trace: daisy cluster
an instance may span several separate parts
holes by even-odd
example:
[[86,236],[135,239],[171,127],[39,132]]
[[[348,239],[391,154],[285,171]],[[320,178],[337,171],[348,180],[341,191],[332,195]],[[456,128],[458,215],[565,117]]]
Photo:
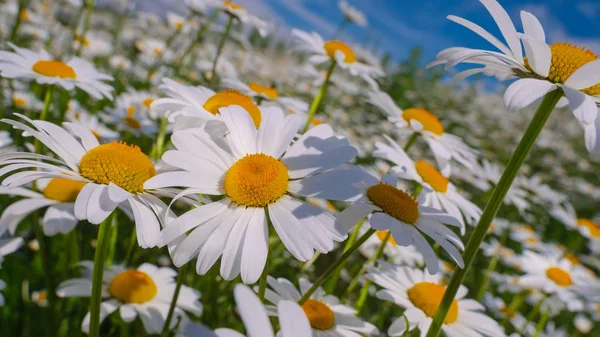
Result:
[[[456,46],[442,51],[423,70],[417,49],[410,60],[396,64],[377,50],[354,43],[347,26],[365,27],[373,20],[347,0],[338,2],[340,23],[332,37],[294,28],[282,34],[275,23],[254,14],[244,1],[185,0],[185,12],[146,13],[128,1],[58,0],[7,1],[0,3],[0,297],[1,336],[113,336],[117,335],[295,337],[419,336],[424,337],[535,337],[598,336],[600,327],[600,222],[596,206],[600,199],[598,171],[600,83],[600,60],[592,50],[567,42],[549,43],[540,21],[530,12],[520,11],[521,30],[497,0],[480,0],[502,33],[499,38],[469,19],[451,15],[447,18],[491,43],[493,51]],[[460,81],[474,74],[512,83],[490,91],[489,80]],[[461,67],[449,84],[443,73]]]

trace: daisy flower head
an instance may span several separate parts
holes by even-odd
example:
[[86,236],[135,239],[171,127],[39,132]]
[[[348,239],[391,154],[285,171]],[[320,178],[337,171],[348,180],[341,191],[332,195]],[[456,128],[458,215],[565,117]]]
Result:
[[158,127],[155,121],[149,118],[148,114],[136,105],[129,105],[125,106],[122,104],[117,104],[117,108],[108,113],[102,114],[102,118],[105,123],[115,126],[118,130],[127,131],[137,137],[144,136],[151,138],[158,132]]
[[252,99],[251,97],[235,90],[228,90],[217,92],[202,86],[187,86],[165,77],[159,88],[169,97],[155,99],[150,106],[156,114],[165,115],[174,126],[175,129],[181,129],[201,127],[210,121],[222,121],[220,114],[221,110],[231,106],[239,106],[250,116],[256,128],[260,125],[262,118],[262,114],[261,110]]
[[367,217],[370,227],[378,231],[385,231],[381,235],[387,235],[387,231],[391,231],[391,240],[398,245],[403,246],[413,245],[423,256],[428,271],[432,274],[439,272],[439,261],[433,249],[424,236],[425,235],[432,239],[441,246],[460,267],[465,266],[460,251],[464,246],[458,235],[446,226],[461,227],[461,223],[454,217],[438,209],[422,205],[426,198],[424,190],[417,198],[397,187],[397,179],[390,176],[384,176],[381,182],[373,177],[363,179],[362,185],[363,190],[359,199],[338,214],[338,219],[349,228],[362,219]]
[[62,87],[67,90],[72,90],[77,87],[97,99],[101,99],[106,98],[112,101],[112,94],[113,88],[105,82],[114,80],[111,76],[99,72],[88,62],[83,59],[75,57],[66,62],[55,60],[49,53],[44,50],[36,52],[23,48],[21,48],[9,42],[8,44],[15,52],[4,51],[0,51],[0,76],[13,79],[30,79],[35,81],[40,84],[57,85]]
[[365,27],[367,26],[367,20],[365,16],[361,11],[356,8],[352,6],[345,0],[341,0],[338,2],[338,6],[341,11],[346,19],[351,22],[357,24],[358,26]]
[[[124,322],[132,322],[139,316],[146,332],[152,334],[161,332],[166,320],[176,286],[175,279],[178,273],[169,268],[161,268],[145,262],[136,269],[115,265],[110,268],[105,269],[102,284],[102,299],[100,317],[101,322],[108,316],[118,310]],[[91,297],[92,287],[93,261],[83,261],[79,263],[83,269],[83,277],[65,281],[58,286],[56,292],[59,297]],[[200,317],[202,313],[202,305],[199,300],[201,294],[195,289],[182,285],[176,304],[171,329],[175,326],[179,318],[187,321],[186,311]],[[90,321],[90,314],[88,313],[82,323],[82,330],[88,334]]]
[[[378,329],[373,325],[357,317],[357,312],[354,308],[341,304],[339,299],[333,295],[327,295],[320,286],[302,305],[302,311],[298,312],[296,319],[300,320],[304,317],[308,318],[312,331],[312,335],[316,337],[353,337],[359,334],[363,336],[379,335]],[[302,297],[311,287],[312,283],[303,278],[298,278],[299,290],[289,280],[282,278],[276,279],[268,275],[267,282],[270,288],[266,289],[265,298],[275,305],[266,307],[270,315],[274,315],[281,304],[287,301],[298,302]]]
[[446,211],[452,216],[460,221],[462,235],[465,231],[465,224],[473,224],[478,221],[482,211],[479,207],[458,193],[457,189],[444,174],[425,160],[421,160],[414,162],[402,148],[392,139],[385,134],[384,136],[388,143],[378,142],[375,145],[376,149],[373,154],[375,157],[387,160],[396,165],[389,170],[391,174],[402,179],[414,181],[422,185],[424,189],[428,190],[424,204],[428,206]]
[[[402,316],[393,321],[387,332],[390,337],[402,336],[408,331],[418,328],[422,337],[426,334],[446,290],[441,274],[431,275],[415,268],[391,265],[382,261],[379,268],[372,268],[366,277],[383,288],[376,293],[379,299],[390,301],[406,310]],[[485,306],[474,300],[465,298],[469,289],[461,285],[443,323],[442,330],[449,337],[480,336],[499,337],[506,336],[502,328],[496,321],[484,314]]]
[[237,19],[244,24],[252,27],[257,29],[261,36],[266,36],[267,32],[268,24],[267,22],[254,15],[250,14],[244,6],[237,4],[232,1],[227,0],[220,3],[216,7],[222,10],[229,15]]
[[228,77],[221,80],[221,85],[227,88],[235,90],[245,95],[255,98],[259,103],[258,99],[275,103],[287,111],[295,113],[303,113],[308,111],[308,104],[305,102],[299,99],[291,97],[281,97],[278,89],[274,86],[269,87],[256,82],[251,82],[247,84],[235,78]]
[[48,299],[47,292],[44,290],[38,290],[40,291],[36,291],[32,292],[31,297],[31,301],[33,302],[40,307],[47,307],[48,305]]
[[347,237],[347,229],[328,212],[301,200],[297,197],[309,197],[342,201],[354,199],[361,192],[352,185],[364,177],[361,170],[345,163],[356,157],[357,152],[344,137],[335,135],[330,126],[325,124],[311,129],[291,144],[304,120],[294,115],[284,116],[282,109],[269,107],[258,130],[249,113],[238,105],[220,109],[222,119],[229,131],[226,137],[212,135],[201,129],[175,131],[171,139],[176,149],[165,153],[161,160],[178,170],[159,174],[144,184],[147,189],[175,186],[189,188],[180,195],[201,193],[205,195],[224,196],[221,200],[204,205],[188,212],[167,225],[161,234],[160,245],[167,244],[190,232],[172,253],[174,264],[179,267],[198,255],[196,271],[204,275],[222,254],[220,273],[228,281],[241,273],[243,283],[252,283],[259,279],[265,265],[268,248],[268,218],[286,248],[297,260],[306,261],[313,257],[315,249],[325,254],[334,248],[334,241],[341,242]]
[[520,284],[528,288],[541,290],[548,294],[553,294],[566,304],[569,310],[579,310],[584,305],[577,294],[578,289],[586,284],[587,275],[580,269],[576,267],[569,259],[552,256],[547,256],[535,253],[531,251],[525,251],[522,256],[521,269],[526,273],[518,279]]
[[439,166],[445,171],[449,169],[449,161],[453,159],[468,168],[472,168],[477,162],[479,152],[471,148],[458,137],[449,133],[445,132],[444,127],[437,116],[425,109],[421,108],[411,108],[403,110],[397,106],[393,100],[387,93],[380,91],[372,91],[368,93],[367,102],[377,107],[387,115],[387,119],[398,127],[397,133],[400,137],[405,138],[417,133],[423,136],[429,147],[432,151]]
[[[12,189],[43,178],[63,178],[73,182],[56,184],[56,195],[64,201],[74,202],[74,215],[79,220],[86,220],[93,224],[100,224],[119,206],[131,208],[136,225],[138,242],[141,247],[145,248],[154,246],[159,235],[161,225],[159,219],[168,218],[172,213],[163,214],[168,206],[156,196],[172,196],[173,192],[166,190],[155,190],[148,192],[142,187],[145,181],[156,175],[157,171],[153,163],[138,147],[119,142],[101,144],[92,132],[79,124],[71,123],[63,123],[64,128],[46,121],[32,120],[20,114],[14,114],[23,119],[26,123],[8,119],[2,121],[26,132],[37,139],[61,159],[57,159],[48,156],[23,152],[6,152],[0,156],[0,175],[8,175],[1,184]],[[51,203],[46,197],[39,200],[44,202]],[[75,193],[75,185],[79,189]]]
[[577,231],[585,237],[591,240],[600,240],[600,226],[593,220],[585,218],[578,218],[575,210],[571,203],[565,202],[566,203],[553,205],[550,214],[558,220],[568,227]]
[[551,45],[547,45],[545,32],[538,19],[529,12],[521,11],[520,15],[524,30],[524,33],[518,33],[506,10],[495,0],[481,0],[501,31],[506,44],[476,24],[460,17],[449,15],[448,19],[468,28],[492,44],[499,52],[486,50],[454,47],[443,50],[437,56],[436,60],[427,66],[445,64],[447,70],[461,63],[480,65],[484,67],[466,70],[457,74],[456,78],[464,78],[477,73],[491,74],[502,79],[518,79],[506,89],[504,100],[506,107],[513,110],[521,110],[557,88],[561,89],[565,96],[559,104],[563,106],[567,103],[578,121],[584,129],[586,147],[589,151],[593,151],[596,141],[596,130],[594,122],[598,113],[597,105],[600,101],[600,61],[597,55],[587,48],[564,42],[558,42]]

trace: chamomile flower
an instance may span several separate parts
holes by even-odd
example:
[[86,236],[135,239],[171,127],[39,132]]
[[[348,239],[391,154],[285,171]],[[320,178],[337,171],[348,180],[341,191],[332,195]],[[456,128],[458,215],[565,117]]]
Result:
[[167,22],[170,28],[175,29],[173,30],[180,31],[185,33],[189,32],[189,31],[191,27],[184,17],[173,12],[168,11],[166,16]]
[[[320,286],[302,305],[302,311],[297,313],[296,319],[302,320],[305,316],[308,320],[312,329],[312,335],[316,337],[353,337],[359,334],[363,336],[378,335],[379,333],[378,329],[373,325],[356,317],[357,312],[352,308],[342,304],[338,298],[332,295],[327,295]],[[267,282],[270,288],[265,292],[265,298],[276,306],[267,307],[268,312],[272,315],[275,315],[281,304],[287,301],[298,302],[312,285],[308,280],[301,278],[298,280],[299,286],[299,291],[289,280],[282,278],[276,279],[268,275]]]
[[268,24],[267,22],[254,15],[250,14],[244,6],[237,4],[232,1],[227,0],[214,7],[216,7],[221,10],[228,14],[237,19],[244,24],[257,29],[261,36],[266,36],[267,32]]
[[[145,181],[157,174],[156,168],[150,160],[138,147],[116,142],[101,144],[91,131],[79,124],[71,123],[63,123],[65,129],[46,121],[32,120],[20,114],[14,114],[25,120],[28,124],[6,119],[2,121],[33,136],[58,156],[59,160],[48,156],[23,152],[8,152],[0,155],[1,175],[11,174],[3,180],[2,184],[10,188],[14,188],[42,178],[63,178],[84,184],[75,198],[74,213],[76,218],[98,224],[105,220],[122,203],[127,202],[133,211],[139,245],[144,248],[155,246],[161,227],[158,216],[162,218],[167,207],[156,195],[169,197],[174,195],[171,190],[153,190],[150,194],[142,187]],[[14,170],[29,169],[15,173]],[[75,138],[69,131],[76,135],[79,139]],[[172,215],[168,212],[167,218]]]
[[425,200],[425,205],[438,209],[444,210],[461,222],[461,234],[465,232],[465,223],[472,224],[479,219],[482,212],[480,208],[459,194],[456,187],[451,183],[449,179],[433,166],[423,160],[413,162],[403,149],[396,144],[396,142],[386,135],[384,135],[390,145],[380,142],[375,143],[376,149],[373,154],[376,157],[390,161],[397,166],[391,168],[390,173],[400,178],[415,181],[422,185],[424,189],[431,191]]
[[287,110],[294,112],[308,112],[308,104],[302,100],[291,97],[281,97],[277,88],[264,86],[256,82],[251,82],[247,84],[235,78],[224,78],[220,81],[222,86],[232,89],[254,98],[260,97],[261,100],[271,101],[278,104],[278,105]]
[[40,290],[38,291],[34,291],[31,295],[31,301],[33,302],[40,307],[46,307],[48,306],[48,302],[47,293],[45,290]]
[[339,9],[341,10],[345,18],[349,21],[358,25],[358,26],[365,27],[367,26],[367,20],[365,16],[361,11],[356,8],[352,6],[345,0],[340,0],[338,4]]
[[180,84],[168,78],[164,78],[163,83],[159,88],[169,97],[163,98],[158,98],[151,103],[151,109],[157,113],[168,117],[170,122],[175,123],[175,129],[181,129],[199,127],[203,126],[207,121],[221,121],[220,114],[221,109],[231,106],[240,106],[250,115],[256,127],[260,125],[262,118],[262,114],[260,109],[254,102],[251,97],[237,91],[231,90],[227,90],[216,93],[210,89],[200,86],[194,87]]
[[120,104],[118,104],[116,109],[112,110],[110,113],[106,113],[101,116],[104,122],[110,125],[114,125],[117,130],[131,132],[135,137],[145,136],[151,138],[158,132],[158,127],[156,123],[148,117],[149,116],[140,109],[133,105],[125,107]]
[[526,322],[526,318],[517,310],[513,308],[506,304],[502,298],[494,296],[489,293],[485,293],[482,303],[492,312],[494,316],[502,320],[509,320],[515,329],[520,329],[522,323]]
[[370,227],[379,231],[386,231],[391,230],[391,238],[397,244],[403,246],[414,245],[419,252],[423,255],[428,271],[433,274],[439,272],[439,261],[433,249],[423,234],[427,235],[442,247],[461,268],[465,265],[458,249],[464,249],[464,245],[457,235],[445,225],[461,227],[460,221],[446,213],[434,208],[420,205],[425,198],[426,191],[421,192],[418,199],[396,187],[397,179],[385,175],[381,182],[372,177],[363,179],[363,192],[360,198],[355,202],[338,214],[337,218],[349,228],[367,216]]
[[[136,269],[130,269],[123,266],[113,266],[105,270],[102,285],[102,299],[100,318],[101,323],[108,316],[118,310],[123,321],[132,322],[139,316],[146,332],[150,334],[160,333],[164,326],[176,285],[175,278],[178,274],[171,268],[161,268],[145,262]],[[83,269],[83,278],[72,279],[64,282],[59,285],[56,292],[59,297],[91,297],[93,265],[92,261],[84,261],[79,263]],[[198,316],[202,314],[202,305],[199,300],[201,294],[195,289],[182,285],[180,291],[174,313],[175,317],[171,322],[173,329],[179,318],[187,320],[186,311]],[[90,314],[88,313],[82,323],[82,330],[88,334],[90,321]]]
[[[425,336],[431,324],[433,318],[440,304],[446,289],[442,282],[442,274],[430,275],[420,270],[407,267],[394,266],[381,261],[379,269],[372,268],[366,277],[385,289],[377,291],[377,298],[390,301],[406,310],[402,316],[394,320],[388,330],[388,335],[392,337],[400,336],[416,328],[421,332],[421,336]],[[442,326],[442,330],[449,337],[480,336],[499,337],[506,336],[501,326],[494,320],[484,314],[485,307],[475,300],[465,298],[468,291],[466,287],[461,285],[455,298],[452,303]]]
[[220,109],[221,117],[230,133],[226,137],[211,135],[201,129],[176,131],[171,138],[176,150],[166,152],[161,159],[178,170],[160,174],[144,183],[147,189],[175,186],[189,188],[180,195],[197,194],[224,196],[219,200],[189,211],[172,222],[163,230],[160,241],[161,246],[185,237],[172,253],[175,266],[181,266],[197,256],[196,272],[204,275],[222,254],[220,273],[228,281],[241,273],[243,283],[252,283],[259,279],[265,265],[268,248],[267,216],[285,247],[297,260],[306,261],[313,257],[315,249],[325,254],[334,248],[334,241],[341,242],[347,237],[347,229],[328,212],[300,200],[296,196],[335,200],[350,200],[360,193],[352,184],[358,182],[363,176],[358,169],[345,164],[356,156],[357,152],[344,137],[336,136],[330,126],[323,124],[310,130],[290,145],[303,121],[295,115],[284,116],[280,109],[272,107],[266,112],[258,130],[249,113],[238,105]]
[[36,98],[31,92],[25,91],[16,91],[12,93],[11,101],[16,108],[27,110],[37,110],[41,111],[43,103]]
[[473,167],[477,162],[478,152],[467,145],[457,136],[445,132],[444,127],[437,116],[425,109],[419,108],[411,108],[403,110],[399,108],[387,93],[380,91],[372,91],[368,93],[367,102],[377,107],[387,115],[387,119],[398,127],[397,133],[400,137],[405,138],[417,133],[423,136],[424,139],[433,153],[439,166],[445,171],[450,160],[453,159],[468,168]]
[[32,79],[41,84],[55,84],[60,86],[67,90],[72,90],[76,87],[86,92],[93,97],[97,99],[107,98],[112,99],[111,93],[114,89],[103,81],[113,81],[112,77],[99,72],[88,62],[80,58],[75,57],[67,62],[56,60],[44,50],[36,52],[23,48],[18,47],[9,42],[8,45],[16,52],[0,51],[0,76],[7,78]]
[[582,218],[578,218],[574,208],[570,203],[566,202],[564,203],[554,205],[550,211],[550,214],[568,227],[578,231],[582,235],[591,240],[600,240],[600,226],[590,219]]
[[[429,65],[445,64],[447,70],[461,63],[483,65],[483,67],[466,70],[456,75],[459,79],[478,73],[491,74],[503,79],[518,79],[507,88],[504,97],[505,106],[514,110],[520,110],[538,100],[548,93],[558,88],[562,90],[574,115],[584,129],[586,146],[589,152],[594,149],[596,141],[596,130],[594,122],[598,113],[597,105],[600,101],[600,64],[598,56],[588,49],[569,43],[560,42],[548,45],[543,27],[534,15],[525,11],[521,11],[521,19],[525,33],[519,34],[508,14],[496,0],[483,0],[481,1],[498,25],[507,45],[476,24],[465,19],[451,15],[449,19],[473,31],[497,48],[500,52],[477,49],[454,47],[443,50],[437,56],[436,60]],[[521,43],[527,55],[524,57]]]
[[531,251],[524,251],[522,258],[521,268],[526,274],[520,277],[519,283],[524,286],[534,289],[538,289],[550,294],[554,294],[562,301],[567,304],[567,306],[571,311],[583,306],[582,301],[578,298],[577,291],[579,285],[585,284],[586,275],[580,269],[575,267],[569,259],[537,254]]
[[357,61],[356,55],[350,46],[341,41],[335,40],[325,41],[317,32],[308,33],[294,28],[291,35],[296,38],[295,49],[301,52],[306,52],[310,54],[309,61],[313,64],[322,64],[333,60],[341,68],[349,71],[352,76],[359,76],[373,87],[378,87],[373,78],[384,75],[381,70],[369,65]]

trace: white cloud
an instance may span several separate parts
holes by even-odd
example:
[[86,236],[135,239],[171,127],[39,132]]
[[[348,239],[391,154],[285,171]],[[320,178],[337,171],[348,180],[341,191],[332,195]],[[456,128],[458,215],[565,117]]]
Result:
[[581,1],[577,3],[576,8],[580,13],[590,20],[595,18],[599,16],[600,14],[600,2],[585,1]]

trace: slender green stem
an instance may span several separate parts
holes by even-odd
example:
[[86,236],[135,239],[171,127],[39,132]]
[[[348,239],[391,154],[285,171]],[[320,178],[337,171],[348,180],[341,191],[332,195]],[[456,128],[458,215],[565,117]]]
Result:
[[418,137],[419,133],[416,132],[412,134],[409,139],[405,145],[403,149],[406,153],[407,152],[409,148],[413,145]]
[[118,235],[118,216],[113,216],[112,219],[109,233],[109,237],[108,252],[106,259],[106,264],[107,268],[110,268],[114,259],[117,241]]
[[490,262],[484,274],[477,293],[475,299],[480,302],[482,299],[489,284],[491,278],[491,274],[493,273],[496,268],[499,261],[501,255],[500,252],[502,248],[505,244],[508,238],[510,230],[505,230],[502,236],[501,240],[498,244],[498,246],[491,258]]
[[168,121],[167,117],[162,117],[161,119],[161,123],[158,135],[156,140],[153,157],[156,160],[160,159],[164,151],[164,146],[166,135],[168,123]]
[[21,0],[19,1],[18,2],[18,11],[16,16],[15,23],[11,32],[11,34],[9,40],[11,42],[15,42],[20,27],[22,22],[22,16],[21,14],[24,9],[25,5],[25,1]]
[[[385,248],[388,242],[391,237],[391,229],[383,239],[374,255],[370,258],[366,265],[362,267],[360,271],[355,278],[358,281],[360,277],[366,271],[366,267],[372,263],[373,263],[375,267],[378,265],[378,261],[382,256]],[[355,308],[359,314],[366,301],[371,283],[371,280],[366,280],[361,290],[359,297],[355,305]]]
[[174,314],[175,309],[183,282],[190,267],[191,263],[188,263],[180,268],[179,269],[178,274],[176,282],[176,286],[171,302],[167,317],[160,337],[168,337],[169,335],[171,322]]
[[350,255],[356,251],[366,240],[376,232],[376,230],[369,228],[356,242],[356,243],[343,253],[343,255],[331,265],[328,268],[317,280],[308,290],[301,298],[298,302],[301,305],[324,283],[342,263],[348,259]]
[[102,289],[103,275],[105,267],[104,264],[106,252],[109,240],[108,236],[110,231],[111,223],[111,218],[115,216],[115,211],[113,214],[106,219],[99,225],[98,234],[95,252],[92,285],[92,289],[90,309],[90,324],[89,337],[99,337],[100,321],[100,310],[102,299]]
[[454,272],[452,277],[426,336],[427,337],[437,337],[440,333],[444,320],[452,302],[469,269],[473,262],[481,244],[487,233],[490,225],[502,204],[504,198],[508,191],[539,134],[552,111],[563,94],[562,89],[557,89],[547,94],[541,103],[518,145],[491,196],[476,227],[467,244],[463,257],[465,264],[464,269],[458,269]]
[[[206,32],[210,27],[217,17],[220,11],[215,11],[209,18],[202,26],[198,32],[195,39],[187,48],[182,54],[181,59],[181,65],[185,64],[185,59],[192,51],[195,47],[201,43]],[[193,56],[190,60],[190,63],[193,64],[195,59]]]
[[217,53],[213,62],[210,76],[209,85],[213,83],[213,82],[216,77],[216,70],[219,58],[222,53],[225,43],[228,38],[231,29],[233,24],[234,17],[233,15],[229,15],[228,23],[222,36],[218,46]]
[[[338,267],[338,268],[329,280],[326,287],[328,293],[333,293],[338,283],[341,271],[343,269],[345,262]],[[343,252],[345,252],[352,247],[355,242],[359,232],[362,225],[363,219],[356,224],[350,236],[346,242]]]
[[[39,119],[44,121],[48,118],[47,117],[49,110],[53,92],[53,86],[47,86],[44,101],[44,105],[40,115]],[[34,149],[35,153],[40,153],[42,143],[36,138],[34,141]]]
[[36,239],[39,244],[39,249],[42,265],[42,269],[44,273],[44,284],[46,291],[48,303],[47,312],[48,323],[47,332],[47,336],[53,336],[55,332],[54,329],[54,312],[56,309],[56,296],[52,280],[53,270],[49,260],[50,249],[47,242],[40,224],[39,223],[39,216],[38,212],[34,212],[33,217],[33,225]]
[[509,320],[513,314],[517,312],[517,311],[525,301],[525,293],[521,293],[515,296],[514,296],[512,300],[507,309],[506,314],[504,318],[501,323],[502,326],[506,327]]
[[86,6],[86,11],[84,25],[83,30],[79,37],[80,40],[79,43],[76,53],[77,56],[80,56],[82,52],[87,32],[88,32],[91,20],[91,16],[95,5],[95,0],[87,0],[85,4]]
[[134,228],[130,237],[128,246],[123,262],[126,265],[131,264],[131,260],[133,252],[137,242],[137,236],[136,229]]
[[546,308],[546,309],[543,313],[540,320],[537,325],[536,330],[533,336],[531,337],[538,337],[540,334],[542,330],[544,330],[545,327],[548,320],[549,314],[549,308]]
[[521,326],[519,330],[519,334],[524,334],[523,333],[527,327],[528,323],[533,321],[540,311],[544,301],[546,298],[544,295],[536,304],[534,307],[527,316],[525,320]]
[[264,269],[259,281],[258,298],[262,301],[264,300],[265,292],[266,292],[267,280],[269,265],[270,249],[268,252],[266,261]]
[[308,117],[302,133],[305,133],[310,125],[312,120],[320,105],[322,100],[326,94],[329,84],[330,78],[336,65],[335,59],[334,61],[333,58],[326,74],[326,77],[317,95],[313,100],[310,107]]

